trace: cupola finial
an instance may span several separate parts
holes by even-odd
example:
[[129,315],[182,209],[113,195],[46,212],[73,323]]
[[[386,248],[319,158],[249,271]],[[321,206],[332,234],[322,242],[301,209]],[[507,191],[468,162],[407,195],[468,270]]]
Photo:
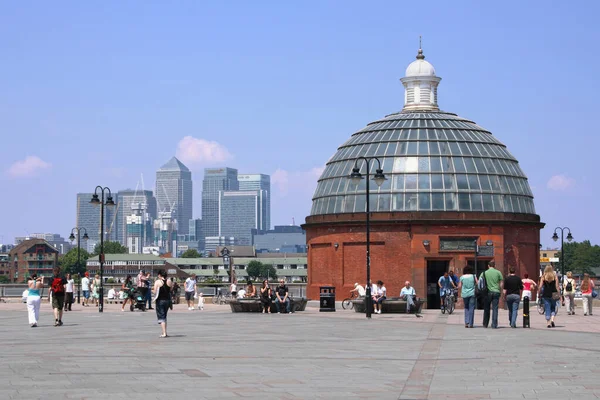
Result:
[[416,59],[421,60],[425,59],[425,57],[423,53],[422,46],[422,36],[419,36],[419,47],[418,54],[416,57]]

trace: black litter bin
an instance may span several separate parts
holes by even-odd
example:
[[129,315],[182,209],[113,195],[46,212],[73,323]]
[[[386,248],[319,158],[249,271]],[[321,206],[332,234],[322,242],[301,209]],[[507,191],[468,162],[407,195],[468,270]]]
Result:
[[335,305],[335,287],[329,286],[321,286],[320,289],[320,307],[319,312],[336,312]]

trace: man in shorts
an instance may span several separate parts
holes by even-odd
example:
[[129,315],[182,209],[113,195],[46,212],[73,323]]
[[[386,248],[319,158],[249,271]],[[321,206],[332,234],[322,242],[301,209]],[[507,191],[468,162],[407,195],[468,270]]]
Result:
[[194,297],[196,293],[196,276],[197,275],[193,274],[185,280],[185,299],[188,305],[188,310],[192,311],[193,309],[194,311]]
[[90,287],[89,272],[85,272],[84,276],[81,280],[81,285],[83,297],[84,297],[83,302],[83,306],[89,306],[88,301],[89,303],[90,293]]
[[60,267],[54,267],[50,288],[50,292],[52,295],[52,307],[54,312],[55,320],[55,326],[62,326],[63,324],[62,319],[65,297],[67,281],[60,273]]

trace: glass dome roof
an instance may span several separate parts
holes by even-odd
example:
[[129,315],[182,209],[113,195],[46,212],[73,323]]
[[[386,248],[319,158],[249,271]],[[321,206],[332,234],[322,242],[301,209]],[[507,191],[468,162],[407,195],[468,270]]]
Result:
[[[417,211],[469,211],[535,214],[533,196],[526,177],[518,162],[490,132],[470,121],[446,112],[403,111],[374,122],[351,136],[328,162],[314,194],[311,215],[360,212],[366,212],[366,182],[364,178],[357,186],[348,178],[358,157],[378,157],[387,179],[380,188],[371,180],[370,212]],[[366,174],[366,163],[359,160],[360,172]],[[378,166],[375,160],[371,164],[371,178]]]

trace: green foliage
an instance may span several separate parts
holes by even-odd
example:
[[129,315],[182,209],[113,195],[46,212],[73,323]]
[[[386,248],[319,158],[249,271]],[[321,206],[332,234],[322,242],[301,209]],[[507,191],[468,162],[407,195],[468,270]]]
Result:
[[77,248],[74,248],[65,254],[59,257],[59,265],[63,274],[69,273],[75,275],[79,273],[84,274],[86,270],[86,261],[90,256],[88,252],[84,249],[80,249],[80,263],[78,267],[77,262]]
[[108,278],[106,282],[107,283],[111,284],[116,283],[115,279],[113,278]]
[[[586,240],[582,242],[564,242],[564,252],[565,272],[571,271],[575,274],[592,273],[594,268],[600,267],[600,246],[591,244],[590,240]],[[563,256],[559,251],[558,253],[561,260]],[[559,262],[558,268],[560,271],[561,265]]]
[[8,277],[4,275],[0,275],[0,284],[5,284],[10,283],[10,281]]
[[277,278],[276,268],[269,264],[264,264],[259,261],[253,260],[248,265],[246,268],[246,272],[249,278],[254,279],[252,280],[257,280],[269,277],[270,278]]
[[[115,241],[104,241],[104,254],[128,254],[128,248]],[[94,249],[93,256],[100,254],[100,245],[101,244],[97,243]]]
[[200,258],[203,256],[195,249],[187,249],[181,256],[181,258]]

